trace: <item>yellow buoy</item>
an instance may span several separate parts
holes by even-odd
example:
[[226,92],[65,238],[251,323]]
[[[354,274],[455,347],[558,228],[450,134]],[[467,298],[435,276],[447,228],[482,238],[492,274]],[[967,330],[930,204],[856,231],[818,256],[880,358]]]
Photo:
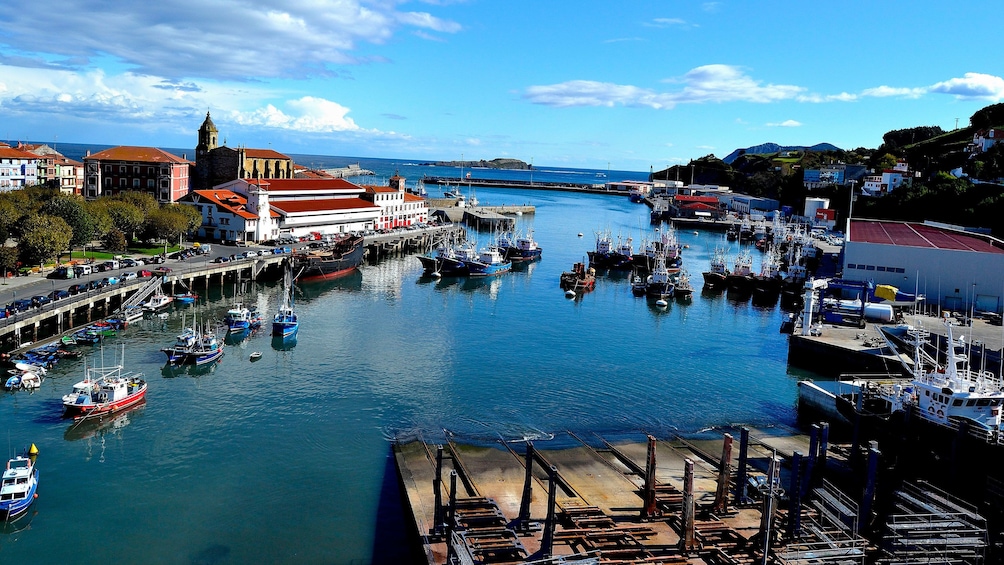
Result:
[[40,454],[38,449],[34,443],[32,443],[28,452],[30,456],[31,455],[36,455]]

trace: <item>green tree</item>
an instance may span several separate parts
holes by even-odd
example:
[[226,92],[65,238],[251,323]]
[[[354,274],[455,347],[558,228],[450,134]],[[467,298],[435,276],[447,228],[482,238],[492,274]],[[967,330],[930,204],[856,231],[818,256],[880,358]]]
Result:
[[41,213],[62,218],[70,227],[72,231],[69,247],[79,247],[92,240],[95,235],[95,223],[85,204],[84,200],[79,196],[65,195],[60,194],[52,198],[41,207]]
[[149,215],[146,222],[145,233],[147,239],[165,239],[170,242],[177,241],[184,232],[188,231],[189,219],[185,214],[166,208],[162,208]]
[[196,206],[185,204],[172,204],[170,208],[185,216],[188,220],[187,232],[194,232],[202,225],[203,219],[201,212]]
[[155,212],[160,209],[160,205],[151,194],[143,192],[127,191],[110,198],[130,203],[140,209],[147,219]]
[[67,249],[70,241],[71,228],[62,218],[40,214],[30,214],[25,221],[22,237],[19,242],[19,253],[22,263],[29,265],[37,265],[53,260],[62,252]]
[[123,232],[115,228],[113,228],[106,233],[102,241],[105,250],[111,252],[122,252],[127,250],[127,241]]
[[142,209],[131,203],[123,200],[109,200],[104,203],[105,209],[110,218],[111,223],[113,227],[123,233],[127,241],[132,241],[135,237],[143,228],[146,218]]
[[5,276],[10,272],[14,272],[17,266],[18,256],[18,248],[0,245],[0,276]]
[[1004,102],[987,106],[975,112],[970,119],[970,123],[973,128],[980,129],[985,129],[996,126],[1004,125]]
[[19,236],[20,230],[15,226],[19,225],[22,215],[12,198],[5,198],[0,198],[0,246],[9,238]]

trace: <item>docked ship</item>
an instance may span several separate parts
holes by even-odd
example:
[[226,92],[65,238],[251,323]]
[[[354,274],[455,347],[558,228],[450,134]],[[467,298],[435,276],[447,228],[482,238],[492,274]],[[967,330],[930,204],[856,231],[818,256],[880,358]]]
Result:
[[107,415],[132,406],[144,399],[147,388],[147,384],[140,373],[123,373],[122,364],[110,367],[95,367],[85,370],[85,379],[75,384],[71,392],[62,397],[65,415],[80,419]]
[[356,269],[361,263],[363,259],[364,249],[362,236],[348,236],[337,241],[327,248],[296,253],[293,257],[295,271],[300,272],[296,280],[303,281],[333,279],[344,275]]
[[503,254],[504,259],[515,262],[524,261],[531,261],[541,258],[542,250],[533,237],[533,230],[528,230],[527,236],[512,236],[508,234],[504,234],[499,237],[497,243],[498,248]]
[[587,268],[583,262],[578,262],[573,265],[572,270],[563,272],[560,277],[560,287],[567,292],[571,292],[574,297],[575,294],[593,290],[595,283],[595,269],[591,268]]
[[468,266],[470,276],[490,276],[504,273],[509,271],[512,266],[512,262],[504,258],[503,254],[496,246],[491,246],[481,250],[478,254],[476,258],[465,261]]
[[727,266],[727,260],[725,250],[716,247],[711,257],[709,270],[702,273],[704,280],[704,286],[709,289],[720,289],[725,287],[726,279],[729,276],[730,272]]
[[38,481],[38,471],[34,464],[34,457],[29,453],[37,453],[33,444],[30,451],[24,455],[9,459],[0,479],[0,520],[8,522],[13,521],[25,513],[35,500]]

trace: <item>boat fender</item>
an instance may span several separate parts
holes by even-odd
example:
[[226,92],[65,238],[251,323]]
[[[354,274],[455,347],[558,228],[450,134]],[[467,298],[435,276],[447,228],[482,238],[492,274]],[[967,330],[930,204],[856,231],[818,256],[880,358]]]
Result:
[[944,418],[944,413],[943,411],[939,409],[937,412],[937,416],[940,418]]

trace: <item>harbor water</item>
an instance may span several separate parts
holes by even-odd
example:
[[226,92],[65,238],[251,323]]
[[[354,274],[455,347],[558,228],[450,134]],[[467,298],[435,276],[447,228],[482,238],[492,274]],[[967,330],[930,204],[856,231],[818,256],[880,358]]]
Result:
[[[794,424],[797,380],[786,372],[786,338],[778,332],[783,313],[719,295],[701,295],[701,274],[722,233],[681,231],[684,263],[696,286],[693,301],[661,307],[631,294],[628,276],[602,275],[591,293],[567,300],[558,286],[558,276],[592,249],[597,229],[640,240],[657,236],[646,207],[615,196],[538,191],[478,189],[477,199],[494,204],[533,203],[537,213],[518,218],[519,229],[533,229],[544,259],[501,276],[477,280],[425,278],[415,257],[394,257],[338,280],[297,286],[294,301],[301,323],[295,347],[283,347],[264,333],[228,346],[221,362],[205,370],[168,370],[162,352],[186,324],[221,319],[233,299],[234,288],[212,289],[195,306],[174,308],[166,319],[145,319],[106,341],[103,349],[84,347],[85,359],[61,361],[37,391],[2,394],[0,408],[10,452],[34,442],[41,451],[39,497],[28,516],[0,533],[0,561],[55,563],[346,563],[408,563],[408,536],[389,445],[396,439],[547,440],[553,432],[670,435],[738,423],[765,426]],[[145,404],[97,426],[62,420],[60,399],[83,375],[84,365],[109,364],[123,355],[126,369],[144,372],[150,385]],[[242,297],[270,317],[280,299],[277,285],[258,284]],[[361,167],[421,176],[401,163],[361,161]],[[252,350],[265,353],[258,363],[248,360]],[[490,234],[471,234],[486,243]]]

